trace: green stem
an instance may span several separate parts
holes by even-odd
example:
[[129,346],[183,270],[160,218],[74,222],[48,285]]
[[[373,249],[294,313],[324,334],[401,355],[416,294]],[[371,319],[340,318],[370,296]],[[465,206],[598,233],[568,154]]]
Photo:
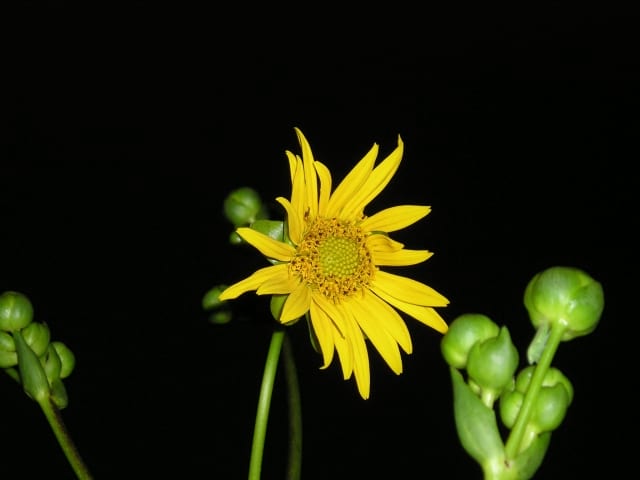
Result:
[[522,444],[532,411],[534,405],[541,387],[543,380],[560,343],[562,337],[567,327],[557,322],[552,325],[545,347],[535,368],[527,390],[524,397],[518,416],[505,445],[505,453],[507,459],[513,459],[520,453]]
[[297,373],[291,344],[288,336],[285,336],[283,348],[284,358],[285,375],[287,384],[288,394],[289,422],[289,460],[286,480],[299,480],[301,476],[302,450],[302,417],[300,395]]
[[280,353],[285,333],[284,329],[278,328],[273,332],[265,364],[257,409],[251,453],[248,480],[260,480],[262,461],[267,428],[267,424],[274,382]]
[[73,469],[76,475],[79,480],[90,480],[93,478],[84,462],[79,454],[77,449],[65,426],[59,410],[48,397],[38,402],[58,441],[69,463]]

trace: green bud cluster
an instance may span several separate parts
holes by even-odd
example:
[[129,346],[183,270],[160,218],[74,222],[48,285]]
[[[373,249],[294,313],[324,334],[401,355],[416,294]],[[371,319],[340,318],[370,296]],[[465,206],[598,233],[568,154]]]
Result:
[[28,396],[39,402],[51,399],[58,408],[65,408],[68,403],[67,393],[62,380],[70,375],[75,365],[75,356],[66,345],[58,341],[51,341],[50,329],[46,324],[33,321],[33,309],[30,300],[24,295],[17,292],[7,291],[0,295],[0,366],[13,378],[20,383]]
[[[499,327],[487,316],[474,313],[461,315],[454,320],[441,341],[441,352],[450,369],[454,393],[454,414],[459,438],[467,453],[481,465],[486,478],[523,480],[533,477],[543,460],[549,444],[551,432],[561,426],[574,395],[573,386],[566,376],[550,364],[560,343],[592,332],[599,322],[604,306],[602,286],[581,270],[567,267],[552,267],[535,275],[525,289],[524,304],[536,332],[527,352],[528,365],[516,374],[520,358],[506,327]],[[502,439],[493,404],[499,398],[499,416],[504,426],[510,431],[506,443]]]

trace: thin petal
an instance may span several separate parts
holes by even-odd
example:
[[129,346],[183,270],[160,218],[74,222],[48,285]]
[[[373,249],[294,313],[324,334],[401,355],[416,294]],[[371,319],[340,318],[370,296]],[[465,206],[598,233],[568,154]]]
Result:
[[296,126],[295,130],[302,150],[302,156],[304,172],[305,189],[306,197],[305,202],[311,216],[315,218],[317,215],[318,197],[317,184],[317,177],[315,169],[313,155],[309,144],[303,133]]
[[398,168],[402,158],[403,150],[403,143],[399,135],[398,138],[398,145],[395,150],[375,168],[362,186],[357,189],[345,205],[341,213],[344,218],[348,218],[359,217],[364,209],[386,186],[394,175]]
[[378,145],[374,144],[370,150],[354,167],[339,184],[329,200],[326,215],[329,217],[339,217],[342,209],[363,185],[371,173],[378,153]]
[[295,176],[298,166],[298,160],[296,156],[296,155],[289,151],[285,151],[286,155],[288,159],[290,171],[290,176],[292,184],[293,184]]
[[325,211],[327,207],[329,200],[331,192],[332,184],[332,179],[330,171],[325,165],[318,161],[316,161],[314,165],[315,165],[316,171],[320,181],[319,201],[318,210],[318,215],[325,216]]
[[309,311],[311,302],[311,292],[309,287],[303,282],[301,282],[296,289],[292,291],[287,298],[284,304],[279,321],[284,324],[289,323],[303,316],[307,312]]
[[219,296],[220,301],[234,299],[246,292],[258,289],[264,282],[267,282],[274,278],[278,278],[281,274],[282,265],[275,265],[262,268],[258,270],[248,277],[225,289]]
[[278,264],[272,267],[273,271],[273,275],[259,286],[256,292],[259,295],[290,294],[297,286],[300,282],[299,280],[289,275],[288,264],[282,263],[283,264]]
[[389,252],[396,251],[400,250],[404,248],[404,244],[401,243],[392,239],[386,234],[372,234],[367,237],[366,241],[367,247],[373,250],[384,251]]
[[353,310],[354,316],[360,328],[371,342],[394,373],[398,374],[402,373],[402,361],[397,342],[393,338],[386,330],[383,325],[386,319],[383,312],[376,311],[372,311],[369,305],[360,298],[351,298],[349,302]]
[[236,231],[241,237],[268,258],[270,258],[281,261],[289,261],[295,254],[295,248],[288,244],[275,240],[264,234],[247,227],[239,227]]
[[351,344],[348,340],[345,328],[345,311],[335,306],[332,302],[328,301],[323,297],[319,295],[314,297],[317,304],[326,314],[333,324],[334,328],[332,329],[334,337],[334,344],[339,358],[344,379],[349,379],[353,371],[353,362],[354,364],[353,349]]
[[404,351],[408,354],[412,354],[412,343],[409,331],[404,320],[397,311],[386,302],[377,296],[373,292],[366,290],[364,302],[369,306],[371,311],[376,312],[385,320],[382,323],[384,328],[391,335]]
[[282,197],[277,197],[275,200],[283,206],[286,212],[287,216],[287,232],[288,236],[295,245],[299,244],[302,238],[302,228],[301,219],[299,215],[294,211],[293,207],[290,202],[286,198]]
[[415,223],[427,215],[432,209],[428,206],[403,205],[385,209],[378,212],[363,220],[360,224],[361,228],[367,231],[372,231],[393,232],[404,228]]
[[425,261],[433,255],[432,252],[425,250],[415,250],[403,249],[401,250],[392,252],[371,250],[371,252],[374,263],[380,266],[403,266],[414,265]]
[[359,392],[363,399],[368,399],[370,394],[370,370],[368,354],[362,331],[361,331],[352,315],[346,315],[345,320],[346,338],[352,346],[353,352],[353,369],[357,385]]
[[388,303],[419,321],[441,333],[446,333],[448,329],[448,326],[442,318],[433,308],[404,302],[380,290],[373,289],[374,293]]
[[310,315],[312,327],[319,344],[323,359],[324,364],[321,368],[327,368],[330,364],[333,358],[335,346],[334,343],[334,328],[333,323],[324,311],[318,306],[316,302],[312,300],[310,307]]
[[435,307],[446,306],[449,302],[445,297],[430,287],[422,283],[409,278],[378,270],[370,286],[374,292],[382,291],[395,298],[403,302],[419,305]]

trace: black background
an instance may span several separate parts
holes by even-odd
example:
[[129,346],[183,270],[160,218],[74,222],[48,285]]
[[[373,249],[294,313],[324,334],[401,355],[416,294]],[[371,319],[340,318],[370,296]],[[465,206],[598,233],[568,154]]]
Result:
[[[434,258],[405,272],[442,292],[452,303],[440,312],[449,322],[462,312],[481,312],[508,326],[523,358],[532,332],[520,297],[532,275],[555,264],[581,267],[604,285],[606,308],[595,333],[562,345],[553,362],[574,382],[575,399],[536,478],[585,477],[602,468],[614,475],[628,470],[629,454],[622,437],[634,421],[632,357],[636,319],[631,314],[636,219],[638,99],[637,18],[622,10],[545,8],[538,11],[509,11],[465,6],[368,9],[350,13],[321,4],[283,12],[268,7],[202,8],[190,3],[161,7],[141,2],[92,4],[91,9],[54,1],[46,8],[27,7],[6,17],[15,29],[7,40],[5,104],[0,176],[0,291],[18,290],[32,299],[36,320],[48,322],[54,338],[65,342],[77,355],[76,371],[65,382],[71,401],[63,416],[95,478],[246,478],[257,396],[272,325],[265,300],[248,294],[235,304],[237,320],[225,326],[210,325],[200,304],[202,296],[214,284],[235,282],[265,264],[259,253],[227,244],[231,228],[222,215],[222,201],[231,188],[254,186],[279,216],[273,198],[291,192],[285,150],[299,151],[293,126],[303,129],[315,154],[339,179],[377,142],[383,157],[395,148],[398,133],[405,142],[405,157],[396,177],[368,211],[398,204],[429,204],[434,209],[427,218],[396,236],[410,247],[434,250]],[[303,478],[479,478],[479,471],[455,437],[448,372],[439,352],[439,334],[408,318],[415,353],[404,357],[405,372],[397,378],[371,349],[372,395],[364,402],[351,381],[342,381],[337,361],[323,372],[302,323],[290,329],[300,377],[304,423]],[[52,479],[73,477],[39,408],[7,377],[0,382],[2,478],[32,478],[46,470]],[[286,404],[281,374],[276,381],[265,454],[264,479],[283,478],[286,449]]]

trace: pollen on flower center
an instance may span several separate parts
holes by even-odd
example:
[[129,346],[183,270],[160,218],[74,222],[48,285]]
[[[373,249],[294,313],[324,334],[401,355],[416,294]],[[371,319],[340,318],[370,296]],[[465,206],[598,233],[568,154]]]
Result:
[[364,287],[368,285],[376,270],[365,242],[367,234],[359,227],[353,223],[333,218],[317,218],[310,223],[304,236],[297,248],[296,254],[290,263],[290,271],[295,274],[299,274],[310,287],[335,302],[359,292]]

